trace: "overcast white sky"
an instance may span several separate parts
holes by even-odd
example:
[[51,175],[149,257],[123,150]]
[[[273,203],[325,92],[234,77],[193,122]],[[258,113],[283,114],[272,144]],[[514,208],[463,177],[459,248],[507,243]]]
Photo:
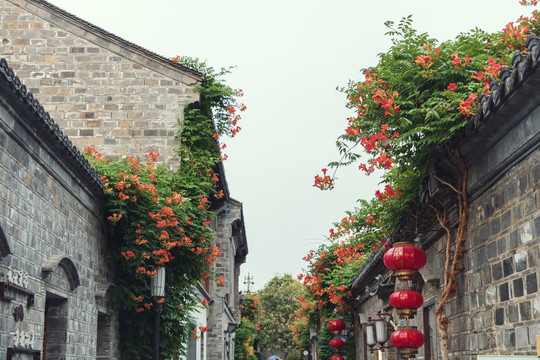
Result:
[[343,218],[345,210],[353,208],[357,198],[371,198],[377,188],[377,178],[364,176],[352,168],[339,171],[336,189],[331,192],[322,192],[312,187],[315,174],[329,162],[338,158],[334,140],[344,131],[349,112],[345,107],[345,97],[336,90],[336,86],[345,86],[349,79],[360,80],[360,69],[376,64],[377,54],[386,51],[390,44],[384,24],[386,20],[398,21],[403,17],[413,13],[414,27],[442,41],[452,39],[461,32],[477,27],[490,31],[499,30],[522,14],[530,14],[534,8],[520,6],[517,0],[396,0],[376,1],[354,0],[198,0],[194,1],[144,0],[48,0],[54,4],[104,29],[166,57],[185,55],[206,59],[213,67],[238,66],[226,80],[232,87],[244,89],[244,101],[248,108],[239,124],[243,130],[236,138],[226,141],[229,158],[225,164],[231,196],[243,202],[249,248],[247,262],[242,267],[241,281],[250,273],[254,277],[255,289],[260,289],[276,274],[298,275],[305,265],[301,258],[311,249],[315,249],[324,241],[332,222]]

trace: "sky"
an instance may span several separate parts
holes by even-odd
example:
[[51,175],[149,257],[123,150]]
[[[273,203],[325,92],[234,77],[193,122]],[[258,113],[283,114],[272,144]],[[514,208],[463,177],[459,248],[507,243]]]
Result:
[[340,158],[334,141],[344,132],[351,111],[346,108],[346,97],[335,88],[346,86],[349,80],[361,80],[361,69],[377,64],[377,54],[387,51],[391,44],[384,24],[388,19],[397,23],[403,17],[413,14],[413,27],[441,41],[454,39],[459,33],[478,27],[490,32],[497,31],[523,14],[529,15],[534,8],[520,6],[518,0],[407,0],[382,0],[376,1],[354,0],[199,0],[193,1],[175,0],[48,0],[53,4],[112,33],[166,57],[183,56],[199,57],[215,68],[236,66],[225,80],[234,89],[243,89],[245,94],[242,100],[248,107],[238,125],[243,129],[235,138],[225,140],[229,157],[225,164],[226,175],[232,197],[242,202],[249,250],[246,262],[241,268],[240,287],[246,291],[248,274],[252,279],[251,290],[259,290],[275,275],[291,274],[294,278],[307,266],[302,257],[328,241],[326,237],[332,224],[345,216],[345,211],[355,208],[357,199],[371,199],[378,188],[378,177],[362,175],[355,166],[338,169],[336,188],[328,193],[313,187],[315,175],[330,162]]

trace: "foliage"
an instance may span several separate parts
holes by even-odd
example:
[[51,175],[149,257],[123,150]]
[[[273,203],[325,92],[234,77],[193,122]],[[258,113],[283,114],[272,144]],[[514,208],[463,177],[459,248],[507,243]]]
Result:
[[255,341],[257,337],[257,334],[260,330],[260,319],[264,312],[264,310],[261,305],[260,299],[256,293],[251,293],[246,295],[241,307],[241,323],[236,332],[235,343],[235,360],[241,360],[245,359],[250,360],[254,360],[258,358],[253,350],[255,346]]
[[[239,116],[234,116],[238,105],[243,112],[245,106],[236,103],[236,98],[241,95],[241,91],[234,91],[219,78],[227,72],[217,72],[195,59],[185,57],[184,64],[202,71],[206,78],[199,87],[200,101],[195,105],[186,106],[183,120],[178,135],[182,142],[177,151],[180,155],[180,165],[178,171],[172,171],[164,166],[156,166],[159,154],[153,151],[148,154],[145,161],[130,157],[124,157],[114,161],[106,158],[90,147],[86,151],[86,156],[104,181],[105,203],[108,222],[110,259],[116,266],[116,280],[117,290],[113,305],[119,310],[121,328],[120,349],[124,359],[145,359],[152,349],[153,319],[153,310],[159,302],[162,309],[161,319],[160,357],[171,358],[184,351],[193,327],[188,318],[189,312],[201,304],[193,292],[193,287],[199,280],[211,277],[210,267],[220,254],[220,250],[212,244],[214,234],[209,226],[214,215],[210,210],[212,202],[225,197],[215,170],[224,157],[219,152],[225,146],[217,142],[221,134],[235,135],[240,129],[236,126]],[[150,281],[159,267],[166,267],[166,298],[154,299],[150,293]],[[220,278],[215,281],[220,285],[224,285],[224,279]],[[177,58],[173,62],[183,62]]]
[[[109,228],[109,248],[111,261],[116,264],[117,288],[116,305],[120,312],[122,328],[122,353],[128,358],[138,358],[138,352],[143,349],[147,350],[151,348],[152,328],[153,310],[157,301],[163,301],[163,332],[168,335],[163,338],[163,345],[186,340],[187,333],[184,328],[188,322],[186,310],[194,308],[196,300],[191,293],[191,286],[204,274],[208,274],[209,265],[219,256],[219,250],[208,241],[212,236],[212,231],[208,226],[210,222],[202,219],[205,209],[199,209],[198,213],[194,213],[189,205],[192,199],[185,199],[171,180],[171,175],[162,167],[154,167],[159,154],[151,152],[143,163],[131,157],[113,161],[106,158],[93,149],[87,147],[86,154],[90,162],[97,170],[104,182]],[[166,301],[153,299],[150,293],[150,281],[159,267],[166,267],[167,275],[167,292]],[[133,326],[135,323],[148,323],[148,326]]]
[[294,318],[294,314],[299,307],[299,302],[298,297],[302,295],[303,289],[300,283],[294,279],[289,275],[280,276],[276,276],[269,281],[264,288],[257,293],[264,311],[259,317],[260,326],[260,330],[257,335],[257,341],[261,350],[280,351],[289,354],[294,350],[293,343],[293,334],[291,328],[291,324]]
[[[222,78],[231,72],[231,68],[223,68],[216,70],[197,58],[187,57],[176,57],[172,61],[203,73],[206,76],[203,82],[198,88],[200,99],[198,106],[194,106],[189,109],[186,116],[193,120],[197,119],[202,122],[212,121],[218,134],[226,134],[232,137],[236,136],[241,129],[238,124],[242,116],[238,113],[246,110],[246,106],[238,102],[238,98],[243,96],[243,92],[241,89],[235,90],[230,87],[224,82]],[[194,132],[189,134],[201,138],[200,132]]]
[[220,136],[227,135],[231,137],[236,136],[241,129],[237,124],[241,117],[239,113],[246,110],[246,106],[237,100],[244,95],[242,90],[234,90],[224,83],[222,77],[229,73],[229,69],[222,69],[218,71],[195,58],[187,57],[177,57],[172,61],[205,73],[205,78],[201,85],[197,87],[201,100],[197,103],[188,105],[185,110],[184,119],[178,135],[181,140],[181,144],[176,150],[181,160],[180,169],[176,174],[175,179],[189,196],[206,196],[206,200],[220,199],[225,196],[222,188],[212,195],[222,174],[216,173],[216,165],[228,157],[221,152],[227,145],[219,142]]
[[[386,22],[393,46],[386,52],[379,55],[379,64],[363,70],[364,80],[351,82],[342,90],[347,97],[347,107],[354,110],[354,115],[349,118],[345,133],[338,138],[337,145],[341,158],[328,166],[337,170],[341,166],[354,165],[367,175],[377,171],[381,176],[383,189],[377,191],[371,200],[358,200],[359,205],[329,231],[330,242],[304,258],[308,263],[306,275],[299,275],[310,295],[304,299],[297,321],[313,327],[321,325],[321,317],[333,311],[344,313],[351,303],[350,288],[354,276],[370,253],[386,245],[386,238],[391,235],[398,222],[418,197],[421,186],[428,177],[428,159],[444,142],[461,136],[465,125],[474,114],[483,94],[489,94],[489,83],[498,80],[499,71],[510,64],[514,51],[523,51],[526,39],[532,33],[538,34],[540,13],[535,10],[531,17],[522,17],[514,23],[510,23],[501,31],[491,35],[477,28],[461,34],[454,40],[440,43],[425,33],[419,33],[412,26],[412,16],[405,17],[396,25],[392,22]],[[314,186],[322,190],[333,189],[336,179],[323,169],[323,175],[316,175]],[[306,334],[296,331],[298,346],[306,346]]]

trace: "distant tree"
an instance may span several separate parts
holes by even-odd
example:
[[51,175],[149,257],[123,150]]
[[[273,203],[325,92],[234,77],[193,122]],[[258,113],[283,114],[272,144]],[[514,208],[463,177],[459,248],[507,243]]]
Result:
[[260,330],[260,326],[259,322],[263,311],[259,297],[256,293],[247,293],[241,307],[241,323],[239,328],[237,329],[235,339],[235,352],[234,356],[235,360],[257,360],[257,355],[254,350],[257,334]]
[[260,331],[257,336],[258,343],[261,350],[278,351],[285,353],[286,359],[295,349],[293,342],[293,333],[291,329],[292,322],[295,318],[295,313],[300,306],[298,297],[303,294],[303,285],[289,275],[275,276],[258,294],[264,311],[260,317]]

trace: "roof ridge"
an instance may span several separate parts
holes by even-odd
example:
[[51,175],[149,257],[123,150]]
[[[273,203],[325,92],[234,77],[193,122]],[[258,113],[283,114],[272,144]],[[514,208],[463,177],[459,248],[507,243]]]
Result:
[[196,70],[177,63],[173,63],[171,59],[156,53],[143,47],[112,33],[77,16],[55,5],[44,0],[27,0],[27,1],[44,7],[51,11],[66,17],[102,35],[119,42],[135,50],[153,58],[169,66],[172,66],[184,71],[196,77],[203,78],[204,74]]
[[[459,139],[453,138],[449,141],[453,141],[473,138],[473,134],[481,129],[489,120],[512,96],[529,78],[540,65],[540,38],[532,33],[528,38],[525,46],[527,50],[523,52],[516,51],[513,57],[511,66],[501,68],[498,75],[500,81],[492,80],[489,87],[491,93],[487,94],[483,93],[479,96],[480,100],[477,113],[471,117],[465,127],[465,134]],[[360,285],[382,266],[384,252],[381,250],[372,253],[352,279],[352,288],[358,287]],[[403,216],[402,221],[400,221],[389,238],[389,244],[395,243],[397,234],[403,231],[401,224],[410,223],[407,218],[423,204],[427,201],[427,193],[426,189],[429,185],[425,183],[421,194],[409,212]]]
[[491,80],[489,87],[489,94],[481,93],[480,100],[478,111],[470,120],[466,126],[466,136],[468,136],[474,131],[480,127],[483,122],[502,105],[511,93],[520,87],[522,83],[532,72],[535,67],[539,66],[540,52],[540,38],[532,33],[528,38],[525,46],[527,50],[523,52],[517,50],[514,54],[512,59],[511,66],[501,68],[498,75],[500,80]]

